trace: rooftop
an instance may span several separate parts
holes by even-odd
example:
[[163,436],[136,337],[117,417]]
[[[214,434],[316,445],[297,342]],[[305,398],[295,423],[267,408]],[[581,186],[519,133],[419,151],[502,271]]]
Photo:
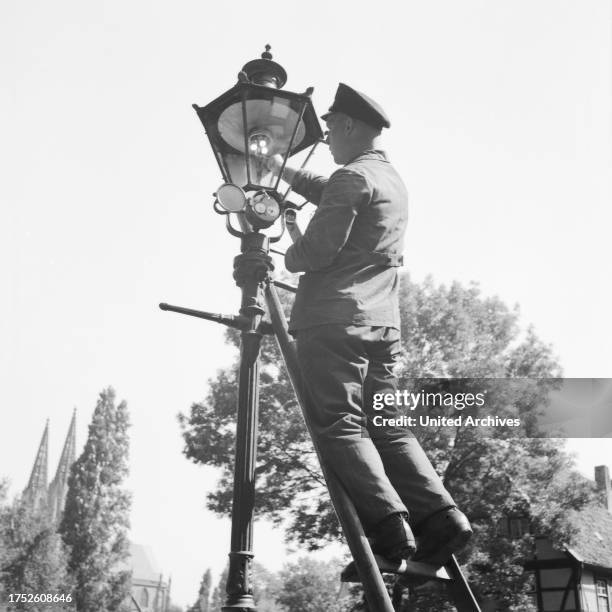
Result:
[[578,533],[570,551],[581,561],[590,564],[612,569],[612,514],[605,508],[598,506],[589,506],[578,512],[574,512],[571,517],[578,528]]

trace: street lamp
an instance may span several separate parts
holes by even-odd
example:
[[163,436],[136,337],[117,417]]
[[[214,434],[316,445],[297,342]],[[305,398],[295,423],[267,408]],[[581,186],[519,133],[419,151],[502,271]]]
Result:
[[[279,191],[282,174],[288,158],[311,147],[303,167],[323,135],[311,99],[312,87],[302,94],[281,90],[287,79],[286,71],[273,60],[268,44],[262,56],[244,65],[234,86],[204,107],[193,105],[205,129],[224,181],[215,194],[214,211],[226,216],[226,227],[231,234],[241,238],[241,254],[234,259],[234,277],[242,295],[240,316],[220,318],[209,313],[194,314],[240,328],[241,344],[236,441],[236,454],[233,495],[230,564],[226,588],[227,598],[222,611],[255,611],[251,582],[252,541],[258,414],[258,358],[263,333],[270,333],[270,325],[262,320],[264,312],[264,287],[273,268],[269,244],[280,239],[284,229],[284,221],[280,235],[271,238],[260,231],[273,225],[287,207],[292,206]],[[237,217],[242,231],[235,230],[230,220],[233,214]],[[162,305],[165,309],[191,314],[195,312]],[[282,163],[271,163],[272,156],[280,156]]]
[[[266,50],[259,58],[246,63],[238,75],[238,81],[233,87],[205,106],[193,105],[205,129],[225,183],[216,192],[216,204],[227,213],[242,213],[241,226],[246,231],[268,227],[280,216],[284,198],[279,192],[281,177],[288,158],[310,147],[314,147],[322,138],[321,128],[311,100],[312,88],[301,94],[283,90],[287,75],[283,67],[271,59],[270,46],[266,44]],[[272,156],[280,156],[283,164],[270,164]],[[245,217],[251,228],[244,225]]]

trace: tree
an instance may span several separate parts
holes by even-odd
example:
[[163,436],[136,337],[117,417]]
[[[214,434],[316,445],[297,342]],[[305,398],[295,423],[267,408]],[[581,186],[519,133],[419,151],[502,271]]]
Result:
[[210,609],[214,611],[220,610],[225,603],[226,599],[226,593],[225,589],[228,575],[228,566],[226,566],[222,572],[220,576],[216,586],[212,594]]
[[[414,389],[414,384],[439,385],[435,378],[470,379],[462,382],[466,390],[487,390],[494,411],[522,416],[521,429],[510,432],[497,428],[483,435],[476,427],[415,427],[415,432],[452,495],[472,521],[476,536],[461,558],[482,595],[501,601],[507,609],[527,610],[526,581],[521,562],[529,550],[529,536],[517,541],[502,541],[496,531],[501,517],[521,513],[530,517],[538,533],[570,542],[573,528],[566,519],[568,509],[583,507],[591,498],[591,488],[575,474],[560,440],[537,438],[537,411],[551,383],[547,380],[561,373],[550,347],[541,342],[531,328],[521,333],[518,308],[510,309],[497,298],[482,297],[478,286],[436,286],[430,279],[419,285],[404,277],[400,296],[403,345],[399,388]],[[324,483],[274,341],[265,337],[262,349],[259,444],[256,472],[258,510],[277,522],[289,520],[288,538],[314,549],[340,537],[338,525],[324,490]],[[218,488],[207,496],[209,509],[228,515],[231,503],[237,381],[235,364],[212,379],[206,401],[192,405],[189,416],[179,415],[185,442],[184,454],[193,461],[222,468]],[[427,595],[421,609],[436,609],[435,593]],[[237,346],[238,334],[228,331],[227,339]],[[501,379],[521,377],[521,385],[510,384]]]
[[[351,589],[346,589],[347,593],[339,596],[338,592],[340,587],[339,576],[341,565],[339,560],[324,562],[307,557],[303,557],[294,563],[286,564],[281,572],[272,572],[256,561],[253,564],[254,599],[258,612],[340,612],[353,610],[357,599]],[[221,609],[225,602],[225,585],[227,577],[227,567],[220,577],[213,594],[210,609],[215,611]]]
[[[18,498],[11,504],[7,504],[5,489],[0,486],[0,593],[4,602],[6,593],[68,593],[72,591],[66,568],[66,551],[60,536],[56,533],[55,528],[45,508],[34,508],[24,500]],[[14,608],[18,610],[36,610],[42,606],[32,607],[31,603],[17,602]]]
[[10,514],[7,506],[8,480],[0,480],[0,596],[4,602],[6,598],[6,567],[11,558],[10,551],[11,547],[9,534],[12,522],[10,518]]
[[258,612],[282,612],[283,609],[278,606],[277,597],[281,589],[281,582],[282,578],[276,573],[269,570],[259,562],[254,561],[253,566],[253,591],[254,598]]
[[341,565],[337,559],[325,562],[307,557],[302,557],[293,563],[285,565],[280,575],[282,586],[276,598],[277,603],[281,605],[286,612],[344,612],[353,608],[355,600],[348,592],[344,595],[340,594],[339,570]]
[[210,608],[211,586],[212,578],[210,569],[207,569],[203,575],[198,594],[198,600],[188,610],[188,612],[209,612]]
[[129,448],[128,431],[129,423],[126,402],[115,405],[115,392],[110,387],[100,394],[89,428],[88,437],[83,452],[71,468],[64,514],[60,529],[64,542],[70,549],[68,566],[75,583],[74,593],[77,612],[113,612],[121,609],[122,603],[129,594],[130,584],[130,572],[116,568],[126,559],[128,552],[127,530],[129,523],[130,496],[122,487],[128,472],[128,452]]

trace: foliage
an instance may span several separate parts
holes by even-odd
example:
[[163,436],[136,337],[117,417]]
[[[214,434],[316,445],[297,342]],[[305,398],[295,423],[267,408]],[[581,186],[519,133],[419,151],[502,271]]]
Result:
[[210,612],[210,606],[211,588],[212,578],[210,569],[207,569],[203,575],[198,594],[198,600],[189,608],[187,612]]
[[[325,562],[305,556],[292,563],[286,564],[280,572],[272,572],[257,562],[253,563],[252,581],[254,590],[253,594],[258,612],[348,612],[355,609],[357,598],[350,589],[342,589],[348,593],[339,595],[340,584],[339,577],[341,562],[337,559]],[[225,601],[225,589],[228,568],[226,567],[220,577],[212,597],[211,610],[220,610]]]
[[[49,593],[71,592],[70,582],[66,570],[66,553],[61,537],[57,534],[45,507],[34,509],[26,502],[17,498],[11,505],[2,504],[0,511],[0,585],[0,593]],[[32,610],[32,604],[18,602],[14,605],[16,610]]]
[[325,562],[307,557],[302,557],[293,563],[285,565],[280,575],[282,586],[275,600],[288,612],[343,612],[352,608],[355,599],[349,594],[341,595],[340,589],[341,585],[339,579],[340,563],[337,559]]
[[258,612],[282,612],[282,610],[276,602],[276,598],[281,588],[281,577],[278,573],[272,572],[255,560],[253,566],[253,594]]
[[228,566],[226,566],[222,572],[212,594],[211,602],[210,606],[213,611],[221,610],[222,606],[225,604],[226,596],[226,585],[228,573]]
[[72,467],[70,476],[64,514],[60,529],[64,541],[70,550],[68,566],[75,583],[75,599],[78,612],[112,612],[121,609],[122,603],[129,594],[130,582],[130,572],[116,568],[126,559],[128,553],[127,542],[128,515],[130,504],[129,494],[123,489],[123,483],[128,471],[128,416],[126,402],[115,405],[115,392],[109,387],[100,394],[93,416],[84,450]]
[[[529,534],[517,541],[504,540],[497,531],[500,519],[505,516],[528,516],[537,534],[550,535],[559,542],[570,542],[573,532],[566,518],[568,509],[581,509],[592,497],[591,487],[575,474],[561,440],[537,438],[537,413],[552,383],[548,380],[561,374],[550,347],[541,342],[531,328],[521,333],[518,308],[510,309],[497,298],[483,297],[475,284],[466,288],[455,282],[449,287],[435,285],[430,279],[419,285],[404,277],[401,295],[403,349],[399,389],[414,389],[415,382],[438,385],[432,378],[464,379],[466,390],[485,390],[496,414],[519,414],[522,424],[518,432],[495,428],[483,434],[475,427],[414,428],[415,433],[455,499],[474,525],[475,537],[461,559],[482,597],[491,597],[510,610],[529,610],[522,561],[530,552],[531,540]],[[259,444],[256,472],[258,511],[278,522],[288,520],[287,537],[314,549],[340,537],[338,525],[325,493],[323,480],[277,348],[271,338],[265,338],[262,349]],[[235,364],[212,379],[206,401],[192,405],[189,415],[179,415],[185,442],[185,455],[193,461],[222,468],[218,488],[208,495],[208,506],[217,513],[230,513],[237,392],[237,370]],[[443,609],[443,604],[435,601],[435,592],[419,596],[426,603],[409,609]],[[238,335],[231,331],[227,340],[238,346]],[[507,378],[521,378],[522,384],[508,384]]]
[[10,543],[10,529],[12,522],[7,502],[8,488],[9,484],[7,480],[0,480],[0,596],[5,600],[6,571],[6,567],[11,558],[11,551],[12,547]]

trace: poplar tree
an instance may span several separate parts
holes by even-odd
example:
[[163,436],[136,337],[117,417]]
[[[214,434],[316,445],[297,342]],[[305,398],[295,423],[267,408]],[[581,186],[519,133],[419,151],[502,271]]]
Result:
[[221,608],[224,604],[226,600],[226,585],[228,574],[228,566],[226,565],[221,574],[218,580],[218,582],[212,594],[211,603],[211,610],[217,611],[222,609]]
[[69,548],[68,568],[75,583],[74,596],[77,612],[113,612],[121,610],[122,604],[130,592],[130,572],[121,568],[128,555],[127,531],[129,524],[130,496],[122,487],[128,472],[128,453],[129,447],[128,432],[129,422],[126,402],[115,404],[115,391],[109,387],[100,394],[89,428],[88,438],[83,451],[71,469],[64,514],[60,529],[64,542]]
[[211,586],[212,581],[211,570],[207,569],[202,578],[197,601],[189,608],[188,612],[210,612],[211,608],[210,609]]

